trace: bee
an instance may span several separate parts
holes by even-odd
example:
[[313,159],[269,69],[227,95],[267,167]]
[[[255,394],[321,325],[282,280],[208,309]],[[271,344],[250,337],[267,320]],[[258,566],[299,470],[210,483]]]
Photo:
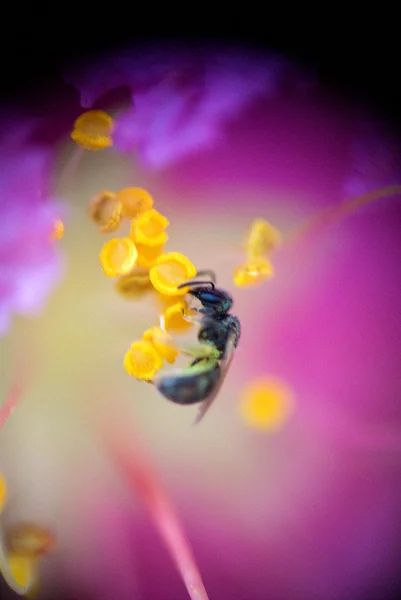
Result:
[[[240,337],[241,330],[239,318],[229,313],[233,303],[232,297],[224,290],[215,287],[215,274],[211,271],[198,272],[198,276],[209,274],[211,279],[205,280],[192,280],[180,285],[178,289],[189,287],[188,294],[191,298],[187,306],[197,313],[194,317],[184,316],[189,320],[199,324],[198,339],[199,343],[196,347],[183,352],[193,357],[187,368],[173,371],[167,374],[156,377],[154,383],[161,394],[174,403],[185,405],[201,403],[195,423],[199,423],[216,397],[223,383],[231,362]],[[197,301],[197,307],[193,305],[193,301]]]

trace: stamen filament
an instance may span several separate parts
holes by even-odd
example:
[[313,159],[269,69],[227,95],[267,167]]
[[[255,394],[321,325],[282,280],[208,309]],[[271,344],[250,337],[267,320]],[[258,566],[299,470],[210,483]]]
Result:
[[161,484],[140,450],[132,442],[133,436],[131,428],[129,437],[123,433],[124,429],[121,422],[116,428],[114,435],[110,430],[110,421],[107,422],[107,429],[103,427],[103,438],[113,460],[121,472],[130,488],[139,495],[150,513],[156,527],[165,543],[186,587],[191,600],[208,600],[208,596],[190,547],[173,506]]
[[350,199],[338,205],[331,206],[319,212],[306,221],[303,225],[297,227],[285,237],[285,243],[297,243],[314,234],[318,234],[324,227],[329,226],[338,222],[343,218],[351,214],[361,207],[383,198],[401,194],[401,185],[393,185],[371,191],[355,198]]
[[21,384],[15,381],[8,394],[4,403],[0,409],[0,431],[4,425],[15,408],[20,400],[24,390]]

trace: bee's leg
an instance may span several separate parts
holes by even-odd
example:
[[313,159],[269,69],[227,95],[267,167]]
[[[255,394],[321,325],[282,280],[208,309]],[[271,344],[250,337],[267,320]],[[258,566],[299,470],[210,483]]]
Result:
[[203,315],[196,315],[192,316],[190,315],[186,315],[184,309],[182,309],[182,315],[183,319],[190,323],[199,324],[203,318]]
[[195,366],[203,363],[205,365],[209,364],[210,360],[211,360],[210,357],[206,357],[203,356],[196,358],[192,361],[191,362],[189,366],[191,368]]
[[189,356],[193,358],[199,358],[199,351],[198,347],[194,346],[180,346],[178,343],[177,346],[181,354],[185,356]]
[[178,345],[181,354],[193,357],[197,362],[206,359],[214,358],[213,359],[217,358],[219,353],[216,349],[212,344],[205,343],[201,343],[195,346],[183,346],[181,347]]

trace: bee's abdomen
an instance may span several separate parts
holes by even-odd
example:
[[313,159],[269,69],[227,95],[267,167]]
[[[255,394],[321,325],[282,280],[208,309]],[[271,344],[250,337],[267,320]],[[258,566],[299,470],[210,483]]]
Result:
[[164,377],[157,382],[157,387],[161,394],[172,402],[179,404],[193,404],[201,402],[209,396],[214,388],[219,378],[220,370],[218,363],[212,368],[202,373],[192,374],[184,374],[180,376],[174,375]]
[[239,319],[234,315],[228,315],[230,322],[231,331],[233,331],[235,335],[235,337],[234,346],[237,347],[238,342],[240,338],[241,332],[241,327]]

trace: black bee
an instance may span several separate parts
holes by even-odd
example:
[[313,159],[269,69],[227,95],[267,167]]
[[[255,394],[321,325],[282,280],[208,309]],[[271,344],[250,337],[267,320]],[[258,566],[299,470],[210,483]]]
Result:
[[161,394],[173,402],[184,405],[189,404],[202,403],[197,416],[195,423],[200,421],[216,397],[230,365],[239,340],[241,331],[239,319],[235,316],[229,313],[233,303],[231,296],[225,291],[215,287],[215,277],[212,271],[202,271],[198,275],[210,274],[211,278],[205,281],[192,280],[182,284],[177,289],[189,287],[188,294],[199,302],[198,307],[189,306],[198,313],[196,317],[184,317],[199,324],[198,338],[200,345],[188,352],[193,358],[187,368],[173,371],[168,374],[158,376],[154,382]]

